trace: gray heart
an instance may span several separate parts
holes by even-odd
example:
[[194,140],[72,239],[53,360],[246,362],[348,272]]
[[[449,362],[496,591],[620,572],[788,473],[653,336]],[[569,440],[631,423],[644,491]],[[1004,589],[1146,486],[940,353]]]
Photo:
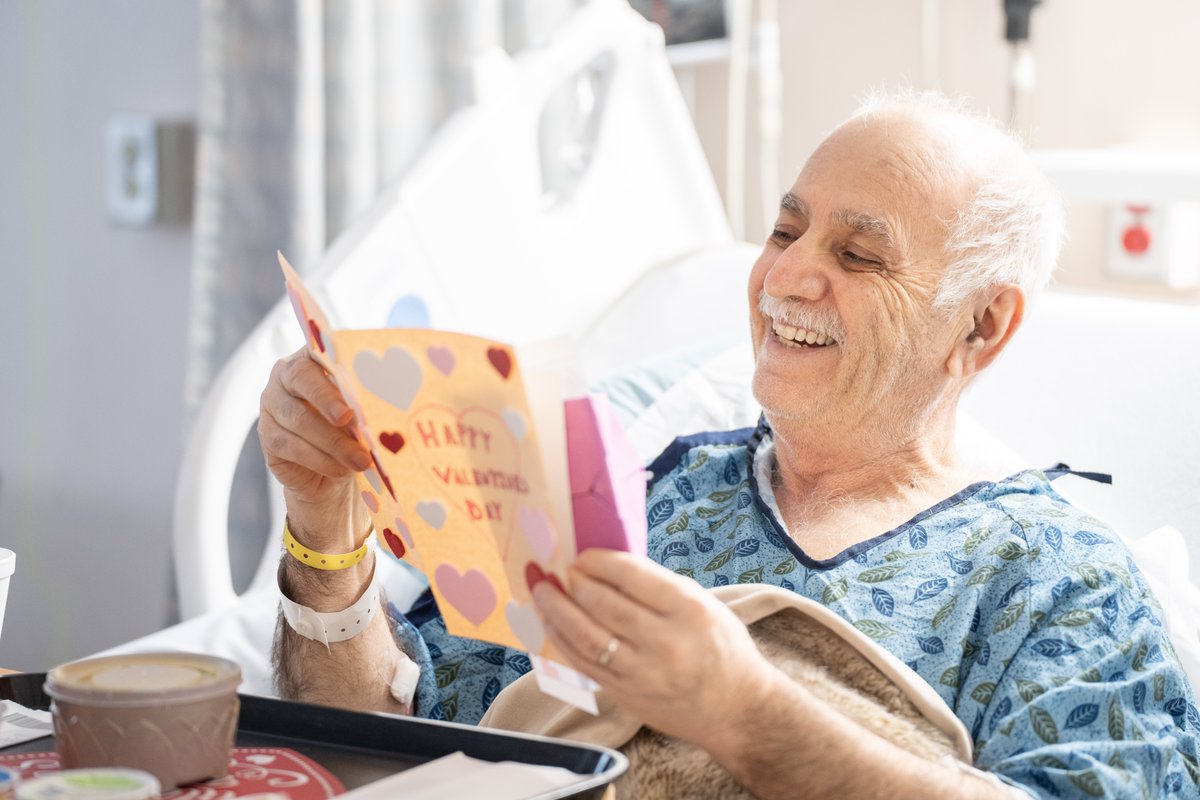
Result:
[[422,383],[422,371],[418,362],[407,350],[399,347],[390,347],[381,358],[368,350],[359,352],[354,361],[354,372],[364,387],[379,397],[402,410],[408,410]]

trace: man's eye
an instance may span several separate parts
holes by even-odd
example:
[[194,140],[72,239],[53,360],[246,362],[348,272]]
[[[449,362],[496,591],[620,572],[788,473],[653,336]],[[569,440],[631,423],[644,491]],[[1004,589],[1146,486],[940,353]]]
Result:
[[862,256],[850,250],[842,250],[842,258],[847,262],[858,267],[870,269],[880,269],[882,265],[880,261]]
[[785,246],[795,241],[798,237],[793,233],[778,227],[775,227],[770,234],[769,239],[777,243]]

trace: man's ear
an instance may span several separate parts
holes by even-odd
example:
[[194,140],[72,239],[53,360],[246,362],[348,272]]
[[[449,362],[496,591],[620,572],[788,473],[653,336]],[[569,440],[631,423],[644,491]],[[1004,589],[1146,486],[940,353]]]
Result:
[[947,367],[953,377],[971,377],[986,368],[1003,350],[1022,322],[1025,306],[1025,294],[1017,285],[1000,285],[992,288],[977,299],[971,309],[972,314],[949,356]]

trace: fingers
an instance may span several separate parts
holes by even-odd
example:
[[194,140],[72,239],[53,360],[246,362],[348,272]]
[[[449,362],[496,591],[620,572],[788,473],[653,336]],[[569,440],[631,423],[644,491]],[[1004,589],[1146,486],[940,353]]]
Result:
[[623,638],[653,637],[659,634],[663,618],[634,599],[607,584],[593,579],[581,572],[571,569],[571,594],[577,605],[593,620],[608,631]]
[[291,464],[330,478],[343,478],[351,472],[365,469],[371,465],[370,456],[349,427],[354,415],[322,369],[303,350],[276,363],[260,401],[259,437],[268,463],[281,481],[288,485],[282,466]]
[[277,468],[286,465],[295,465],[329,478],[337,479],[345,477],[355,470],[355,465],[346,462],[354,457],[347,452],[344,460],[331,455],[329,451],[316,446],[302,436],[280,424],[269,411],[263,410],[260,414],[258,431],[268,466],[273,468],[283,484],[289,485]]
[[542,581],[533,589],[533,596],[538,609],[542,616],[547,637],[567,658],[575,668],[594,679],[601,680],[621,675],[622,664],[632,656],[633,643],[624,642],[605,667],[601,667],[599,659],[614,634],[599,625],[573,601],[547,581]]
[[320,413],[330,424],[339,427],[349,424],[353,419],[353,412],[345,402],[340,392],[322,368],[308,353],[307,349],[303,349],[278,362],[273,371],[272,382],[277,374],[280,385],[287,394],[305,402]]
[[619,551],[592,548],[582,552],[572,565],[572,570],[623,593],[647,608],[664,615],[670,615],[678,610],[681,600],[703,593],[698,584],[691,580],[678,575],[642,556]]

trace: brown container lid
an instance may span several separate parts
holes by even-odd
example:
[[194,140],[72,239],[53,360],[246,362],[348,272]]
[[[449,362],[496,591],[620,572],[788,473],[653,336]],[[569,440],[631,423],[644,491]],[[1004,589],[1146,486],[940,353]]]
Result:
[[54,668],[47,675],[45,690],[52,699],[88,705],[142,707],[201,701],[227,694],[233,695],[241,681],[240,667],[230,660],[202,654],[171,652],[157,652],[101,657],[72,662]]

